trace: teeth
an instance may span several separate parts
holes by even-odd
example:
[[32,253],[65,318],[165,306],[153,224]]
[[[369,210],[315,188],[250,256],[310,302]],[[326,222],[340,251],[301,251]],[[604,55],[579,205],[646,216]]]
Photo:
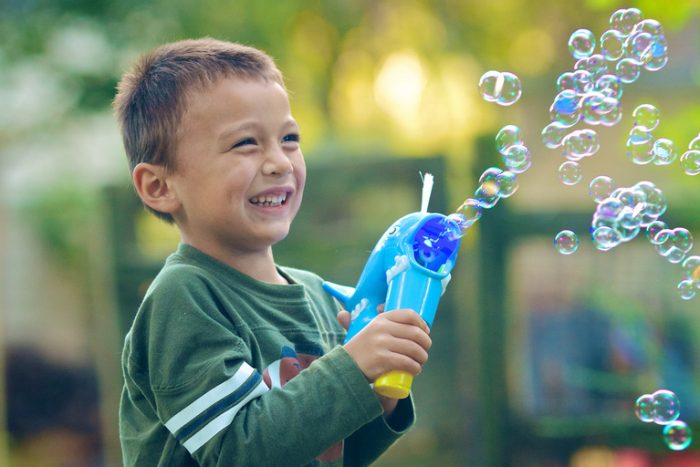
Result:
[[251,203],[261,206],[278,206],[282,204],[286,201],[287,193],[279,195],[273,195],[255,196],[250,199]]

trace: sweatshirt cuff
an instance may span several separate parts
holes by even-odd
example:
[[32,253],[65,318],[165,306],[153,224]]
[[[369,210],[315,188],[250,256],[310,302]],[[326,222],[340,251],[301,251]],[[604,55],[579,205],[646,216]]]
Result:
[[379,417],[383,420],[387,430],[398,436],[402,435],[408,431],[415,423],[415,409],[412,395],[409,395],[409,397],[399,400],[392,414],[388,417]]

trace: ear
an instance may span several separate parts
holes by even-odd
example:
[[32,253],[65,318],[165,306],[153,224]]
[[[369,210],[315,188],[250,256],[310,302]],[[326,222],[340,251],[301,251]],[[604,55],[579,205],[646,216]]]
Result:
[[134,168],[132,174],[133,183],[137,192],[143,203],[152,209],[165,213],[172,214],[180,207],[180,203],[174,191],[169,184],[166,170],[164,166],[147,163],[139,163]]

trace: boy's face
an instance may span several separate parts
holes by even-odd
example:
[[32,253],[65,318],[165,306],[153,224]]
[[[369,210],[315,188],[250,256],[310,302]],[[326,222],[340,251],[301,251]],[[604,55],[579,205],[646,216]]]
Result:
[[300,206],[305,182],[306,169],[299,143],[299,129],[292,116],[286,92],[278,83],[225,77],[206,89],[192,91],[188,97],[188,106],[180,125],[174,170],[169,177],[169,182],[180,204],[173,215],[182,233],[184,241],[209,253],[229,254],[264,250],[285,237]]

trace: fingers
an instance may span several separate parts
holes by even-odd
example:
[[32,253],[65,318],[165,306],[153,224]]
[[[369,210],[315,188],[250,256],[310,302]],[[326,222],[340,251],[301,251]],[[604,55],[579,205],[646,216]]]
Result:
[[347,331],[349,327],[351,319],[351,316],[349,312],[345,310],[342,310],[338,312],[337,317],[336,317],[339,324]]
[[408,309],[399,309],[380,314],[379,317],[394,323],[420,328],[424,333],[428,334],[430,333],[430,329],[426,322],[415,311]]
[[[422,318],[413,310],[405,309],[399,309],[379,314],[348,342],[343,345],[346,350],[359,366],[369,381],[374,381],[379,376],[389,371],[396,370],[407,372],[415,376],[421,372],[422,366],[428,361],[428,351],[432,345],[432,341],[429,335],[429,328]],[[340,312],[337,317],[339,322],[343,324],[350,314],[346,312]]]

